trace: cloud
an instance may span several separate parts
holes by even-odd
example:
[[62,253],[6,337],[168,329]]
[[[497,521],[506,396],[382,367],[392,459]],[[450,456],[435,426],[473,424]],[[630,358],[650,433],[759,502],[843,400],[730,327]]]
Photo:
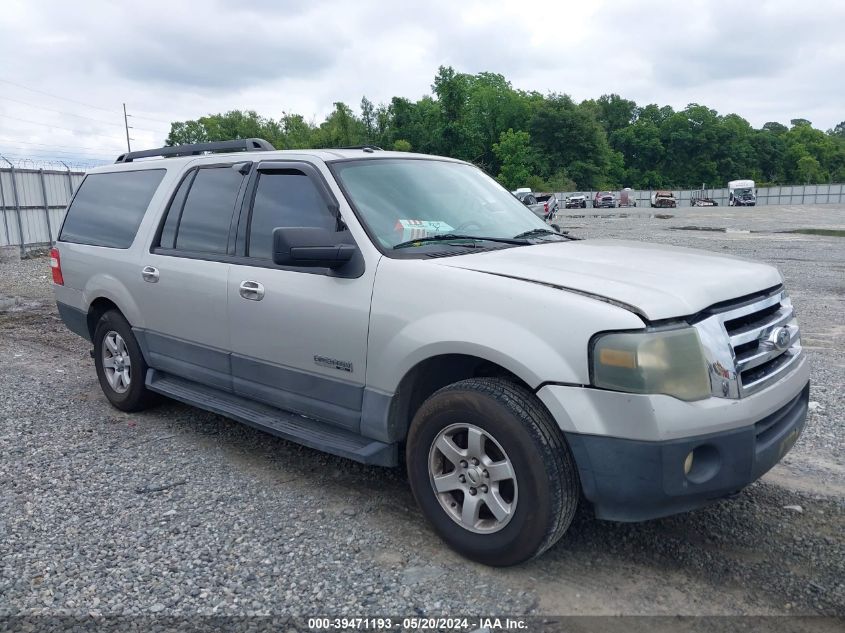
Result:
[[[149,0],[142,2],[7,0],[0,15],[0,78],[101,108],[91,108],[0,83],[0,150],[20,152],[52,144],[89,149],[79,156],[113,156],[125,149],[121,103],[127,103],[136,146],[154,146],[164,141],[170,122],[238,108],[252,109],[275,119],[285,110],[319,122],[339,99],[357,108],[364,94],[378,104],[396,95],[416,99],[429,92],[438,65],[452,65],[461,72],[500,72],[519,89],[566,93],[583,100],[613,91],[641,103],[669,104],[678,109],[693,101],[726,112],[736,112],[758,127],[767,121],[804,117],[827,129],[842,120],[845,89],[838,77],[845,62],[845,45],[837,29],[845,22],[845,6],[833,0],[819,0],[811,10],[797,10],[791,2],[768,0],[750,7],[723,0],[598,0],[590,3],[529,0],[410,0],[405,2],[302,0],[199,1]],[[1,97],[15,98],[56,112],[15,103]]]

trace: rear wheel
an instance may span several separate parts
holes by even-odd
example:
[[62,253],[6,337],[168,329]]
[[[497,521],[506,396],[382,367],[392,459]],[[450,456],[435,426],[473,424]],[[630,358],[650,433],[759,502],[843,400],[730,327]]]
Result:
[[104,394],[112,405],[121,410],[129,412],[142,410],[156,401],[155,394],[147,390],[144,383],[147,366],[135,337],[129,324],[120,312],[112,310],[105,313],[100,319],[96,327],[93,340],[95,365],[99,381]]
[[484,564],[502,566],[518,564],[540,554],[557,542],[571,522],[580,494],[580,486],[573,458],[559,428],[546,410],[530,391],[507,380],[490,378],[465,380],[443,388],[428,399],[414,417],[406,446],[406,456],[409,478],[416,500],[438,534],[453,548],[466,557]]

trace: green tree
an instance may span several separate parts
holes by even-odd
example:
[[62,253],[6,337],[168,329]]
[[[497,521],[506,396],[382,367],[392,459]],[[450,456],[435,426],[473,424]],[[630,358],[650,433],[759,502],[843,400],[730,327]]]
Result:
[[275,144],[281,141],[281,129],[278,123],[260,116],[254,111],[233,110],[223,114],[215,114],[199,118],[195,121],[175,122],[171,125],[171,129],[166,141],[166,145],[177,145],[191,143],[216,141],[251,138],[263,138]]
[[505,132],[502,132],[498,143],[493,143],[493,151],[500,162],[501,168],[497,178],[501,184],[510,190],[525,186],[532,173],[533,158],[530,143],[530,135],[526,132],[509,129]]
[[722,115],[702,104],[691,104],[679,111],[657,104],[639,105],[614,93],[577,103],[566,95],[516,91],[503,75],[489,72],[466,74],[444,65],[438,69],[429,94],[414,100],[398,96],[376,107],[366,96],[361,99],[359,116],[343,102],[335,102],[332,111],[319,124],[296,113],[284,112],[278,120],[265,118],[250,110],[235,110],[172,123],[166,142],[170,145],[254,137],[265,138],[278,148],[333,147],[366,144],[456,157],[476,163],[485,170],[511,181],[553,190],[613,188],[623,186],[645,188],[717,185],[735,178],[749,177],[761,182],[783,184],[845,180],[845,120],[826,132],[813,127],[809,119],[793,118],[789,126],[771,120],[756,130],[738,114]]
[[563,170],[574,180],[579,189],[596,188],[607,182],[611,163],[611,153],[604,130],[589,107],[578,107],[568,95],[549,95],[536,109],[529,124],[529,132],[538,155],[542,158],[541,175],[545,177]]
[[282,147],[286,149],[303,149],[313,147],[314,127],[307,122],[302,115],[283,113],[280,122],[283,140],[284,139]]
[[796,170],[799,180],[804,183],[809,184],[817,183],[821,181],[822,175],[821,165],[815,157],[809,155],[805,155],[797,160]]
[[375,107],[371,101],[364,96],[361,101],[360,107],[361,111],[361,120],[364,128],[364,132],[366,136],[367,142],[372,142],[376,140],[376,120]]
[[439,135],[441,142],[442,153],[472,161],[472,144],[468,136],[469,131],[465,124],[465,113],[471,80],[470,76],[457,72],[451,67],[440,66],[431,88],[436,96],[440,111],[441,119],[439,129]]
[[597,116],[598,121],[604,128],[608,137],[618,130],[622,129],[632,124],[637,115],[636,102],[625,99],[616,94],[603,95],[596,100]]

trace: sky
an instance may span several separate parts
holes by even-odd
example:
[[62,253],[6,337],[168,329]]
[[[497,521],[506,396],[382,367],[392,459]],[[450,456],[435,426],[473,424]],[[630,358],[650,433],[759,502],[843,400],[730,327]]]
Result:
[[656,0],[593,0],[545,2],[537,0],[345,0],[171,0],[167,1],[3,0],[0,26],[0,154],[12,158],[57,159],[76,163],[111,161],[126,148],[122,104],[127,103],[133,149],[162,146],[171,122],[234,109],[251,109],[276,120],[284,112],[299,113],[318,124],[339,100],[357,109],[364,95],[377,104],[398,95],[415,100],[428,93],[439,65],[451,65],[461,73],[488,71],[502,74],[518,89],[569,94],[578,101],[614,92],[637,102],[681,107],[698,102],[725,114],[735,112],[759,127],[766,122],[804,118],[825,130],[845,119],[845,37],[845,4],[837,0],[816,0],[799,6],[790,1]]

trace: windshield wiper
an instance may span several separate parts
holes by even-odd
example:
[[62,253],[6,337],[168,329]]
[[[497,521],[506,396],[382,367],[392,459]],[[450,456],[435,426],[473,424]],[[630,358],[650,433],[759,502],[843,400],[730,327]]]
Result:
[[526,240],[520,239],[518,235],[516,238],[505,238],[463,235],[449,233],[427,236],[401,242],[393,246],[393,249],[397,249],[404,248],[426,243],[434,242],[460,240],[479,241],[488,241],[519,245],[525,245],[529,244]]
[[516,235],[513,239],[518,239],[535,237],[543,235],[552,235],[571,240],[578,239],[549,229],[539,228],[535,228]]

